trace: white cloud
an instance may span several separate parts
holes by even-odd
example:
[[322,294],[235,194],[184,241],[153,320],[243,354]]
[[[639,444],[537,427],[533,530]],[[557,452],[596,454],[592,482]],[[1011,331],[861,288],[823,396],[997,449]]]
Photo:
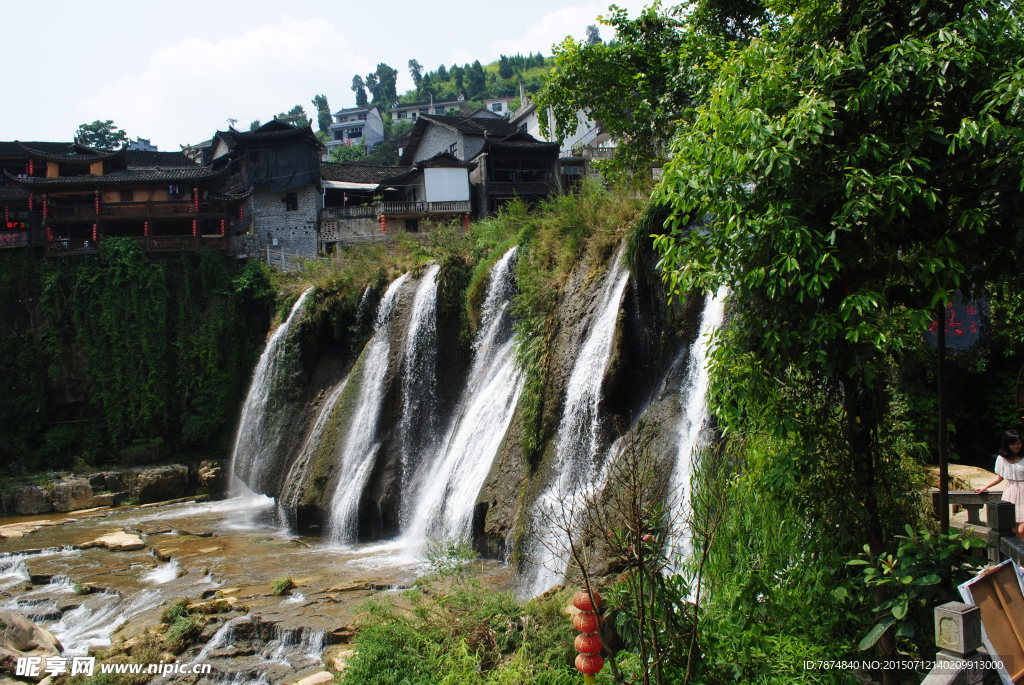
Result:
[[[597,17],[609,15],[608,8],[612,1],[597,0],[582,4],[569,6],[548,12],[516,38],[497,40],[492,43],[493,60],[500,54],[510,55],[518,53],[523,54],[539,50],[546,55],[552,54],[552,46],[562,42],[567,35],[579,40],[585,37],[587,25],[597,24]],[[643,7],[651,3],[640,0],[620,0],[614,3],[628,10],[630,17],[635,17]],[[606,40],[612,38],[610,27],[600,26],[602,37]]]
[[[274,24],[258,26],[239,35],[210,40],[191,37],[155,51],[147,62],[75,104],[79,120],[112,119],[132,136],[151,137],[161,150],[175,151],[179,143],[199,142],[227,126],[226,118],[237,118],[236,126],[244,130],[252,119],[269,120],[273,115],[300,103],[315,120],[311,97],[324,90],[326,74],[368,73],[376,66],[350,49],[351,39],[326,18],[300,20],[285,18]],[[351,98],[351,92],[337,97]]]

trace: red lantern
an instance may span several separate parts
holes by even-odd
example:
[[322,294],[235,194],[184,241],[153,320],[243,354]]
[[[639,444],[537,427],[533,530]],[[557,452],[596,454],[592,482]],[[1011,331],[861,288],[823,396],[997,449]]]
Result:
[[198,234],[198,225],[197,220],[193,219],[192,222],[192,234],[195,238]]
[[596,614],[589,612],[581,612],[574,617],[573,621],[573,625],[576,630],[582,633],[594,633],[599,629],[600,621]]
[[5,206],[4,210],[5,220],[5,225],[10,223],[9,208],[9,206]]
[[464,229],[468,231],[469,230],[470,222],[470,218],[468,214],[464,214]]
[[220,221],[220,235],[224,237],[226,230],[226,220],[222,219]]
[[144,236],[147,237],[149,236],[149,221],[147,220],[148,221],[144,221]]
[[572,602],[575,607],[585,612],[591,612],[600,607],[601,599],[597,592],[593,590],[593,605],[591,602],[591,596],[587,591],[583,590],[576,593],[573,597]]
[[242,221],[244,217],[244,207],[241,203],[238,208],[238,221]]
[[381,232],[386,232],[386,217],[383,215],[381,215],[380,220]]
[[34,173],[34,160],[30,159],[28,162],[28,175],[33,177]]
[[198,188],[192,188],[194,212],[199,213],[199,193]]
[[604,662],[603,658],[598,654],[579,654],[575,660],[575,666],[583,675],[595,675],[603,668]]
[[575,640],[574,645],[577,651],[584,654],[595,654],[601,651],[603,645],[599,635],[595,634],[582,634],[577,636]]
[[100,213],[100,194],[97,189],[94,193],[94,204],[95,212],[98,216]]
[[97,224],[94,223],[92,226],[92,239],[94,243],[98,240],[98,228]]
[[48,227],[46,229],[46,238],[47,242],[52,242],[53,240],[53,235],[52,228]]
[[48,215],[48,198],[46,194],[42,194],[42,214],[44,221]]
[[30,193],[28,197],[28,209],[29,211],[33,211],[34,199],[34,194]]

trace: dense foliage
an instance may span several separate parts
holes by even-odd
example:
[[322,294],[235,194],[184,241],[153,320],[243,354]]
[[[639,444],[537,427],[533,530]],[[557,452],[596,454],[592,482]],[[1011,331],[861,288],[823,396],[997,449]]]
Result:
[[15,364],[5,379],[17,385],[11,412],[5,417],[3,449],[12,457],[4,461],[13,468],[62,468],[78,457],[94,464],[114,461],[119,454],[132,461],[159,458],[167,448],[219,452],[225,450],[258,348],[267,305],[272,295],[266,272],[257,263],[238,270],[217,253],[205,252],[164,261],[149,260],[134,240],[104,240],[99,256],[41,262],[36,254],[5,255],[4,302],[17,309],[5,323],[0,344],[13,347],[5,362]]

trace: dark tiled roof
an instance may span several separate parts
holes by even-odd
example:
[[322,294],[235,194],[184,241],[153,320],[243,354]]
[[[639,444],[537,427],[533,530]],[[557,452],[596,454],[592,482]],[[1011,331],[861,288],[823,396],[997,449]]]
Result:
[[216,178],[222,174],[223,170],[212,170],[205,167],[196,166],[192,168],[152,169],[138,169],[117,171],[100,176],[94,175],[84,175],[53,178],[18,178],[5,171],[9,182],[25,187],[54,187],[112,185],[127,185],[143,183],[168,183],[205,180]]
[[410,171],[410,167],[396,166],[381,166],[350,163],[339,163],[321,162],[320,168],[322,180],[356,183],[383,183],[397,178]]
[[51,161],[70,161],[86,163],[110,159],[124,154],[124,149],[108,151],[97,150],[73,143],[65,146],[61,149],[50,148],[46,149],[37,148],[25,143],[18,143],[26,156]]
[[472,118],[465,116],[441,115],[421,115],[420,120],[430,121],[465,134],[478,136],[489,135],[504,137],[516,133],[517,129],[504,118],[497,119],[485,118]]
[[27,196],[27,192],[22,188],[0,182],[0,202],[7,201],[23,201]]
[[332,116],[336,116],[344,114],[348,114],[360,112],[369,112],[378,108],[375,106],[367,106],[363,107],[344,108],[332,114]]
[[441,152],[430,158],[419,161],[414,165],[418,168],[467,168],[471,169],[476,167],[476,164],[460,160],[448,152]]
[[394,103],[391,110],[416,107],[436,107],[448,105],[454,105],[460,107],[465,102],[462,100],[453,99],[455,100],[436,100],[432,102],[429,100],[403,103],[403,102]]
[[490,147],[498,149],[512,149],[535,150],[551,150],[556,151],[560,149],[559,143],[530,140],[507,140],[495,141],[490,142]]
[[75,145],[71,142],[52,142],[36,141],[30,142],[8,141],[0,141],[0,156],[9,156],[22,157],[26,156],[23,146],[29,147],[49,153],[54,154],[65,153]]
[[129,168],[158,168],[196,167],[195,162],[180,152],[143,151],[139,150],[127,150],[127,163]]

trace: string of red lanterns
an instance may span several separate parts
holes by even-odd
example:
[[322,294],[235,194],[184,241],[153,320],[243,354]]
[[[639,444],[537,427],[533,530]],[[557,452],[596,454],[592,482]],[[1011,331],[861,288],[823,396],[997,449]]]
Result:
[[575,638],[574,646],[579,653],[574,662],[575,666],[584,676],[584,683],[589,685],[596,682],[595,676],[603,667],[604,661],[600,654],[603,645],[598,632],[602,620],[596,613],[600,606],[600,598],[596,591],[590,591],[582,590],[573,596],[572,603],[579,611],[573,619],[573,627],[582,634]]

